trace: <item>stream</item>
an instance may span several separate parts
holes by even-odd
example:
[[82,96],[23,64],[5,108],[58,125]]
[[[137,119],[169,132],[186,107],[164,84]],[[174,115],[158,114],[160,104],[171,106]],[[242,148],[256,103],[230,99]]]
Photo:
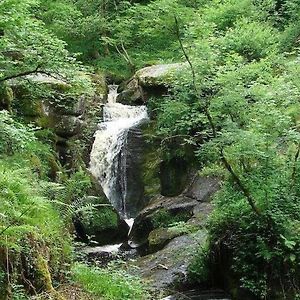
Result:
[[[98,128],[95,134],[95,139],[90,156],[90,170],[92,174],[99,182],[107,198],[123,220],[129,225],[128,237],[134,224],[134,218],[138,212],[129,204],[134,194],[130,189],[132,189],[129,180],[130,175],[128,169],[139,159],[130,152],[132,147],[129,136],[131,132],[135,130],[141,125],[149,120],[146,106],[133,106],[117,103],[118,89],[118,85],[110,85],[107,102],[103,109],[103,121],[98,124]],[[92,247],[85,247],[84,252],[90,257],[94,257],[96,262],[104,265],[109,261],[120,258],[125,259],[132,257],[136,257],[137,253],[130,241],[124,241],[124,243]],[[221,299],[228,299],[222,291],[200,291],[188,290],[163,298],[167,300],[192,299],[206,300]],[[134,156],[133,160],[127,161],[130,156]],[[138,135],[137,139],[141,138]]]

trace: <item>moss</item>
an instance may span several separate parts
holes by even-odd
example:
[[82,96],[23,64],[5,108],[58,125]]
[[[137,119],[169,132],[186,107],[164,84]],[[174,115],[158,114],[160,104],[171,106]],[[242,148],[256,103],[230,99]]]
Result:
[[145,195],[147,198],[151,198],[156,195],[160,193],[159,167],[161,158],[160,159],[160,154],[158,149],[160,149],[155,138],[153,138],[155,135],[154,123],[150,123],[143,126],[142,131],[143,129],[143,134],[145,141],[145,150],[143,156],[143,168],[142,166],[143,174],[142,173],[145,190]]
[[1,85],[3,86],[0,86],[0,108],[2,109],[6,109],[10,111],[11,111],[12,104],[14,99],[14,94],[12,89],[11,88],[11,87],[5,85]]
[[92,81],[94,85],[96,95],[106,95],[108,92],[108,90],[104,74],[99,71],[95,74],[91,75]]
[[40,254],[38,254],[37,259],[36,265],[36,269],[38,276],[38,280],[40,284],[46,292],[53,292],[54,290],[52,283],[52,280],[48,264],[45,258]]
[[87,230],[90,233],[105,230],[118,227],[118,216],[117,214],[112,208],[108,207],[102,207],[100,208],[92,211],[86,212],[83,216],[83,223],[87,229]]

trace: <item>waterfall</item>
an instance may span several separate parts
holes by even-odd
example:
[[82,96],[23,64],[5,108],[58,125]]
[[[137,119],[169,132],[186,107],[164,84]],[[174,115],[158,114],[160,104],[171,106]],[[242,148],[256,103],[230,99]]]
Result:
[[103,121],[98,124],[98,129],[95,134],[95,138],[90,157],[90,170],[94,177],[98,180],[102,187],[105,194],[111,203],[119,213],[122,218],[127,219],[129,213],[126,208],[126,199],[128,187],[127,184],[127,164],[126,160],[127,156],[125,151],[127,140],[129,130],[143,123],[148,119],[147,110],[145,106],[134,106],[124,105],[116,102],[118,94],[117,90],[118,86],[110,84],[107,104],[103,107]]

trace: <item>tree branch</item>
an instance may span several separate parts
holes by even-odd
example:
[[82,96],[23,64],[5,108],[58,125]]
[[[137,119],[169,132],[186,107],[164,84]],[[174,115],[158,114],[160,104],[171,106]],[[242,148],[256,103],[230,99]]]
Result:
[[[180,35],[180,29],[179,22],[176,16],[174,16],[175,22],[175,26],[177,38],[179,42],[180,46],[181,49],[185,57],[185,58],[189,65],[192,73],[193,82],[193,86],[197,96],[198,97],[200,98],[200,91],[198,90],[196,76],[195,68],[194,68],[193,64],[186,51],[181,38]],[[209,105],[207,101],[205,101],[204,110],[206,116],[208,120],[214,137],[216,137],[216,129],[211,115],[208,107]]]
[[53,73],[48,72],[44,70],[40,70],[41,66],[42,65],[38,65],[35,69],[26,71],[16,74],[10,75],[0,78],[0,82],[2,82],[13,79],[23,77],[34,74],[43,74],[58,80],[62,80],[66,81],[65,77],[64,79],[60,74],[54,74],[58,76],[61,78],[57,78]]
[[226,158],[222,147],[221,150],[221,159],[225,167],[231,175],[232,176],[234,181],[242,192],[246,198],[253,211],[258,215],[260,215],[260,211],[258,209],[255,204],[255,201],[251,195],[249,190],[248,190],[235,172],[230,164]]
[[199,93],[196,83],[196,73],[193,65],[183,45],[182,38],[181,40],[180,33],[180,29],[179,22],[176,16],[174,16],[175,22],[175,26],[177,38],[179,42],[181,49],[185,57],[185,58],[189,65],[192,73],[193,81],[193,85],[195,90],[198,95]]
[[7,77],[0,78],[0,82],[3,82],[8,80],[17,78],[26,76],[40,72],[38,71],[41,66],[39,64],[35,69],[27,71],[22,72],[17,74],[11,75],[5,76]]
[[[234,181],[246,198],[253,211],[258,215],[260,215],[260,212],[256,206],[255,201],[252,196],[250,192],[235,172],[230,164],[226,158],[222,148],[220,149],[221,159],[224,166],[231,175]],[[198,89],[196,81],[196,74],[195,69],[185,49],[182,41],[180,35],[180,29],[178,20],[176,16],[174,16],[175,20],[175,24],[177,37],[182,51],[190,67],[192,73],[193,79],[193,86],[197,97],[201,100],[200,92]],[[204,111],[209,123],[214,138],[218,137],[215,124],[209,110],[209,102],[205,99]],[[299,151],[300,153],[300,148]]]
[[300,144],[299,142],[298,146],[294,159],[293,169],[292,174],[292,182],[294,186],[295,183],[296,175],[297,167],[297,163],[300,153]]

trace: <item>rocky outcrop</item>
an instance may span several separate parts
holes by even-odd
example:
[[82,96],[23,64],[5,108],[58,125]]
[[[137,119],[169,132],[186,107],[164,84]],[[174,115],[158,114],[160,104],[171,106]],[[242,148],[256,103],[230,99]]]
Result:
[[173,78],[174,73],[186,67],[188,65],[185,63],[175,63],[171,64],[163,64],[146,67],[137,71],[135,75],[135,76],[138,80],[140,85],[144,87],[156,86],[161,85],[165,85],[171,82]]
[[220,188],[220,179],[213,177],[203,177],[195,174],[191,179],[191,183],[187,186],[181,195],[173,197],[158,196],[152,199],[148,205],[140,212],[136,219],[130,235],[131,245],[137,246],[143,256],[139,258],[134,262],[134,266],[139,268],[135,271],[145,279],[149,280],[150,285],[157,289],[164,289],[176,286],[180,282],[181,285],[185,283],[190,263],[193,256],[192,254],[199,249],[199,245],[204,245],[206,238],[206,221],[212,210],[212,206],[210,202],[211,196]]
[[188,268],[192,260],[194,254],[197,250],[199,246],[205,243],[207,235],[205,230],[200,230],[195,233],[175,238],[161,250],[155,253],[137,259],[132,265],[135,267],[132,272],[140,276],[145,280],[156,290],[160,290],[175,287],[180,283],[180,286],[186,282],[188,273]]
[[[135,217],[138,213],[146,204],[146,200],[144,196],[144,185],[141,174],[142,174],[142,162],[144,146],[144,142],[141,130],[139,126],[129,129],[127,139],[122,152],[126,157],[126,187],[127,187],[125,203],[126,203],[126,207],[127,217]],[[119,178],[118,183],[125,179]],[[118,175],[123,175],[120,171]]]
[[146,103],[150,96],[160,96],[167,92],[167,88],[169,84],[171,84],[174,79],[175,74],[180,70],[186,67],[186,63],[174,63],[172,64],[165,64],[157,65],[146,67],[137,71],[133,77],[124,85],[118,97],[118,102],[133,104],[139,104]]
[[185,222],[191,225],[202,225],[211,211],[210,197],[219,189],[220,179],[213,177],[203,177],[195,175],[193,178],[191,183],[181,195],[173,197],[166,197],[161,195],[153,198],[149,203],[138,215],[133,226],[130,237],[133,242],[138,245],[147,244],[149,243],[149,234],[154,230],[158,228],[164,228],[169,227],[170,224],[178,222]]
[[[75,167],[73,163],[76,161],[87,163],[90,150],[93,140],[93,135],[102,110],[101,105],[106,102],[107,94],[107,85],[104,77],[100,74],[87,74],[79,73],[79,82],[85,82],[85,84],[77,83],[76,88],[68,83],[62,78],[38,74],[26,77],[27,81],[33,83],[36,89],[35,98],[32,98],[32,93],[27,83],[21,80],[13,80],[9,83],[13,96],[17,101],[10,100],[10,105],[14,111],[24,119],[34,123],[38,126],[44,129],[49,129],[55,133],[56,137],[55,141],[58,154],[63,164],[69,164],[70,168]],[[81,149],[79,150],[75,140],[81,139]],[[80,158],[75,156],[81,151]]]
[[149,233],[153,230],[160,227],[166,227],[173,222],[183,221],[188,221],[192,217],[194,208],[198,203],[196,200],[181,196],[169,198],[161,196],[157,196],[159,197],[152,199],[148,205],[141,211],[135,220],[135,222],[131,232],[130,238],[135,244],[139,245],[148,244],[148,239]]
[[205,177],[196,175],[195,174],[191,180],[191,182],[186,189],[183,194],[187,197],[194,199],[200,202],[204,202],[208,201],[211,196],[220,189],[220,179],[216,177],[210,177],[212,176]]

